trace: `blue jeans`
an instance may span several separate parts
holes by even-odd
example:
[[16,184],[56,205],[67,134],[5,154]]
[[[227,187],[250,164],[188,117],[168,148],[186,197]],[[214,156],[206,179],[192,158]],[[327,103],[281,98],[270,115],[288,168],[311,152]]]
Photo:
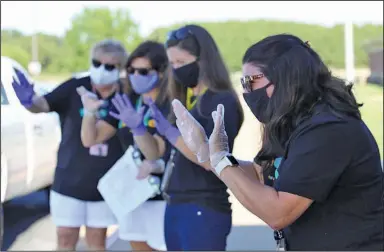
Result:
[[227,237],[230,232],[232,224],[232,214],[219,212],[207,207],[191,203],[184,203],[182,204],[168,204],[165,213],[165,238],[167,249],[168,251],[209,250],[220,250],[222,251],[226,249]]

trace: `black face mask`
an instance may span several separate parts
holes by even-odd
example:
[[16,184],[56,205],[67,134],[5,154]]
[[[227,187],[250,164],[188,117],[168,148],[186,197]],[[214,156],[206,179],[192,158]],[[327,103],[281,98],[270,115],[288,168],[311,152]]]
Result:
[[243,94],[244,99],[246,102],[248,106],[257,119],[262,123],[266,124],[269,120],[268,116],[266,114],[267,107],[270,99],[267,94],[266,90],[270,85],[271,87],[272,83],[270,83],[263,87],[264,88],[257,89],[251,92]]
[[199,66],[197,62],[198,61],[195,61],[191,63],[178,68],[177,69],[173,68],[173,73],[175,80],[179,82],[186,87],[191,88],[192,88],[196,87],[198,83],[199,73]]

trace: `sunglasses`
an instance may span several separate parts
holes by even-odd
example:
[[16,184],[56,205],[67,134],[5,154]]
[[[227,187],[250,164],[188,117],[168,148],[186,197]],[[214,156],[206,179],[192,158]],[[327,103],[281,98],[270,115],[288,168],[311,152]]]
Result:
[[127,73],[130,74],[134,74],[135,72],[139,74],[144,76],[148,75],[148,73],[153,69],[145,68],[138,68],[128,67],[127,69]]
[[167,48],[170,41],[177,41],[186,39],[188,37],[193,35],[192,31],[189,29],[185,27],[182,27],[182,28],[172,31],[168,33],[166,42],[165,44]]
[[252,92],[252,85],[255,80],[263,78],[265,75],[261,73],[262,74],[252,75],[251,76],[247,75],[240,78],[240,79],[243,89],[247,91],[248,92]]
[[116,67],[115,65],[111,64],[102,64],[99,60],[93,59],[92,60],[92,65],[96,68],[101,67],[99,66],[104,65],[104,67],[107,71],[111,71],[115,69]]

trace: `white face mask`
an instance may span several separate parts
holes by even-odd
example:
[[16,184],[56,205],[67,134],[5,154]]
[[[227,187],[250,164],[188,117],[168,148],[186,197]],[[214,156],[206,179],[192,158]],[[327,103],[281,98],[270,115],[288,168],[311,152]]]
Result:
[[101,65],[97,68],[92,65],[90,68],[90,77],[93,84],[100,86],[110,85],[116,83],[119,79],[119,70],[116,68],[111,71],[106,70],[104,66],[105,65]]

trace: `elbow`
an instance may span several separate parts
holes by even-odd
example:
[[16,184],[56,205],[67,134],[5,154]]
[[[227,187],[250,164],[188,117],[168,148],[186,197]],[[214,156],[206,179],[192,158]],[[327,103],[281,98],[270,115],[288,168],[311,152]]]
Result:
[[89,148],[95,144],[94,141],[92,141],[86,137],[81,134],[81,141],[84,147]]
[[271,229],[276,230],[280,230],[285,228],[290,225],[293,221],[290,221],[288,215],[277,209],[271,209],[266,213],[262,215],[258,215],[254,209],[258,209],[257,207],[253,208],[252,205],[250,211],[264,221]]
[[287,226],[284,222],[278,221],[271,221],[266,224],[272,229],[275,230],[281,230],[287,227],[288,225]]
[[89,142],[82,140],[82,141],[84,147],[89,148],[94,145],[95,144],[93,144],[90,142]]
[[83,142],[83,146],[86,148],[90,148],[93,144],[85,142]]
[[290,221],[288,217],[289,216],[282,216],[280,217],[272,218],[267,222],[266,222],[268,226],[269,226],[274,230],[281,230],[289,226],[293,221]]

